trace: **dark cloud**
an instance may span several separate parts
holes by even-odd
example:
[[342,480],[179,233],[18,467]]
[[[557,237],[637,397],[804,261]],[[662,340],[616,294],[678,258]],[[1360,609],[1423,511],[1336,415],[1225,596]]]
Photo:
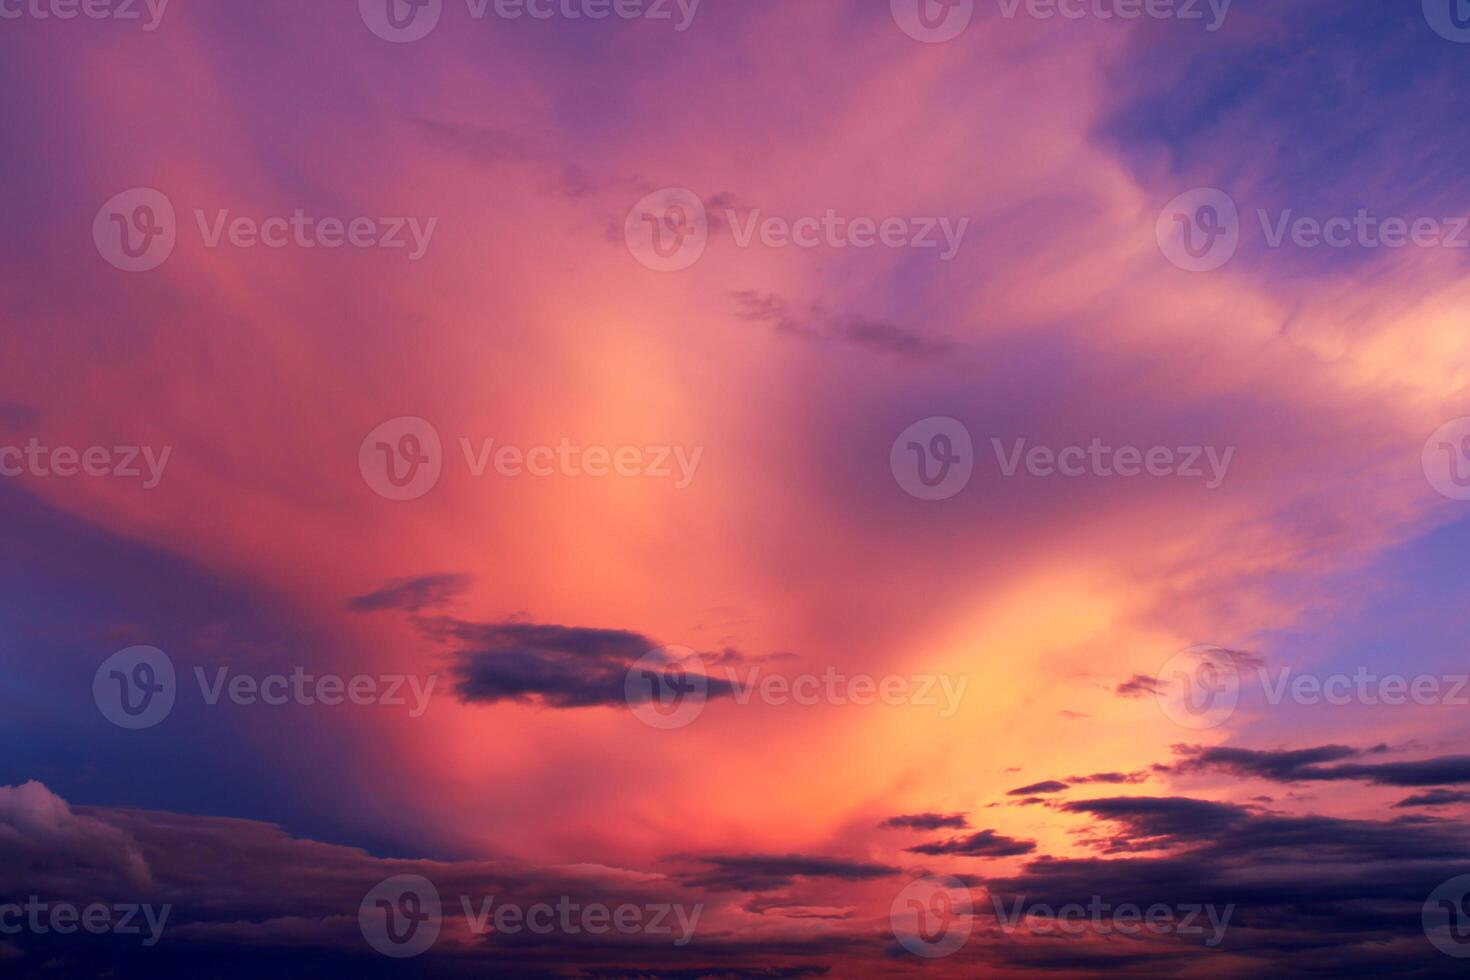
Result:
[[1030,796],[1040,794],[1048,794],[1061,792],[1067,789],[1068,783],[1052,780],[1035,783],[1008,791],[1008,796]]
[[789,887],[799,878],[816,878],[852,881],[865,881],[899,874],[902,869],[877,863],[807,855],[714,855],[695,858],[697,862],[708,866],[704,869],[688,873],[683,877],[690,885],[719,891],[767,891]]
[[1174,747],[1183,760],[1165,770],[1180,773],[1205,770],[1220,771],[1243,777],[1255,777],[1283,783],[1318,781],[1361,781],[1384,786],[1417,787],[1470,783],[1470,756],[1444,756],[1405,762],[1322,764],[1360,758],[1389,751],[1385,744],[1362,750],[1335,744],[1296,750],[1254,750],[1230,747],[1207,747],[1183,745]]
[[1139,698],[1164,693],[1164,687],[1158,680],[1150,676],[1142,674],[1135,674],[1132,678],[1118,685],[1115,692],[1117,696],[1127,698]]
[[931,813],[903,815],[890,818],[879,825],[881,828],[892,829],[924,830],[929,831],[949,828],[962,829],[968,827],[968,818],[962,813],[945,814]]
[[[657,662],[649,661],[650,670],[668,679],[667,683],[685,691],[690,682],[681,662],[656,652],[661,648],[647,637],[632,631],[520,623],[482,624],[459,622],[437,624],[464,644],[456,653],[452,671],[456,677],[455,691],[464,702],[488,703],[518,701],[565,709],[627,704],[628,673],[643,656],[653,653]],[[734,686],[727,680],[705,676],[705,696],[712,699],[732,695]],[[665,681],[656,677],[645,686],[634,685],[635,690],[657,698]]]
[[1405,798],[1394,804],[1395,808],[1429,807],[1463,803],[1470,803],[1470,792],[1439,789],[1433,789],[1419,794],[1415,794]]
[[983,830],[976,833],[942,842],[932,842],[908,848],[909,852],[931,856],[952,855],[975,857],[1005,857],[1032,853],[1036,848],[1036,842],[1020,840],[999,834],[992,830]]
[[395,579],[376,591],[350,599],[346,607],[351,611],[364,613],[391,610],[418,612],[427,608],[441,607],[468,589],[471,580],[468,576],[456,574],[432,574],[409,578]]

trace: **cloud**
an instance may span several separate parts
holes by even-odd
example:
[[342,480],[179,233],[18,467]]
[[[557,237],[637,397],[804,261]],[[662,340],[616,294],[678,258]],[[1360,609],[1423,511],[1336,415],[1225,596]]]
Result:
[[1461,803],[1470,803],[1470,792],[1439,789],[1433,789],[1422,793],[1412,795],[1401,800],[1394,804],[1394,808],[1432,807]]
[[799,878],[817,878],[850,881],[863,881],[897,875],[902,869],[878,863],[823,857],[789,854],[773,855],[703,856],[695,859],[709,868],[685,875],[686,880],[690,885],[717,890],[748,891],[767,891],[789,887]]
[[942,842],[934,842],[911,847],[907,851],[931,856],[950,855],[973,857],[1005,857],[1026,854],[1035,851],[1037,844],[1033,841],[1023,841],[1000,834],[992,830],[983,830],[976,833]]
[[1384,763],[1351,763],[1329,766],[1320,765],[1389,751],[1385,744],[1362,750],[1340,745],[1328,745],[1305,749],[1266,751],[1227,747],[1183,746],[1174,747],[1185,760],[1165,769],[1177,773],[1206,770],[1220,771],[1243,777],[1255,777],[1283,783],[1318,781],[1360,781],[1384,786],[1415,787],[1470,783],[1470,756],[1444,756],[1412,761]]
[[1068,783],[1052,780],[1035,783],[1008,791],[1008,796],[1030,796],[1040,794],[1049,794],[1061,792],[1068,788]]
[[432,574],[418,577],[395,579],[376,591],[348,600],[347,609],[363,613],[390,610],[417,612],[427,608],[442,607],[469,588],[470,576],[455,574]]
[[1120,683],[1114,692],[1117,696],[1127,698],[1139,698],[1149,695],[1156,695],[1164,693],[1164,687],[1157,679],[1143,674],[1136,674],[1127,681]]
[[968,818],[962,813],[945,814],[931,813],[895,816],[878,825],[886,829],[931,830],[936,830],[948,828],[961,829],[968,827]]
[[889,321],[862,316],[828,314],[819,303],[811,303],[802,311],[793,311],[785,299],[777,295],[750,290],[740,290],[732,294],[737,307],[736,316],[743,321],[771,323],[778,334],[822,342],[841,342],[877,353],[919,359],[936,357],[959,350],[959,345],[949,340],[929,337]]
[[12,891],[22,880],[55,882],[57,877],[84,870],[94,888],[147,888],[153,877],[140,845],[130,835],[91,816],[75,812],[65,801],[39,782],[31,781],[21,785],[0,787],[0,891]]

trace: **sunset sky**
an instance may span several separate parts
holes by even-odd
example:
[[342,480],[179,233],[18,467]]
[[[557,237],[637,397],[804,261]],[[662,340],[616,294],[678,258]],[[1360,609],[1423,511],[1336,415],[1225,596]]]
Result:
[[[0,772],[0,976],[807,978],[811,977],[1463,975],[1470,944],[1470,620],[1470,181],[1465,174],[1470,5],[1457,0],[892,0],[494,0],[0,1]],[[560,900],[666,909],[674,932],[486,929],[465,911],[491,899],[523,909]],[[159,939],[8,925],[5,903],[169,907]],[[432,883],[444,907],[429,949],[380,949],[403,905],[373,891],[404,876]],[[1051,911],[1088,905],[1167,910],[1162,928],[1064,927]]]

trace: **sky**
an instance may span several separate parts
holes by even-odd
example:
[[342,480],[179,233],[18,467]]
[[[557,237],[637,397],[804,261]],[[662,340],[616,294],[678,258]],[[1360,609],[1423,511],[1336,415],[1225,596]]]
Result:
[[0,974],[19,977],[744,978],[1459,975],[1470,952],[1470,668],[1465,657],[1470,536],[1470,186],[1463,173],[1470,6],[1459,0],[892,0],[888,3],[655,0],[0,0]]

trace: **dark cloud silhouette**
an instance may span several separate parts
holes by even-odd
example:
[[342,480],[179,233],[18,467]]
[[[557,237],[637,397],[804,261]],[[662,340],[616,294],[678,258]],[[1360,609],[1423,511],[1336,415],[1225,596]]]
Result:
[[441,573],[393,580],[374,592],[350,599],[346,606],[349,610],[362,613],[392,610],[416,612],[429,608],[441,607],[468,589],[471,579],[465,575]]
[[903,815],[890,818],[879,825],[881,828],[892,829],[924,830],[929,831],[949,828],[956,829],[963,829],[969,826],[967,817],[961,813],[946,814],[930,813]]
[[1127,698],[1138,698],[1163,693],[1164,689],[1161,683],[1153,677],[1142,674],[1136,674],[1127,681],[1120,683],[1114,692],[1117,696]]
[[1444,756],[1412,761],[1377,763],[1342,762],[1387,752],[1389,747],[1383,744],[1363,750],[1336,744],[1296,750],[1257,750],[1229,747],[1206,747],[1182,745],[1174,748],[1183,760],[1164,770],[1179,773],[1206,770],[1220,771],[1243,777],[1254,777],[1285,783],[1320,781],[1360,781],[1384,786],[1417,787],[1470,783],[1470,756]]
[[1049,794],[1061,792],[1068,788],[1068,783],[1052,780],[1035,783],[1008,791],[1008,796],[1031,796],[1041,794]]
[[949,855],[976,857],[1006,857],[1031,853],[1037,848],[1034,841],[1023,841],[1000,834],[992,830],[983,830],[976,833],[942,842],[932,842],[908,848],[909,852],[932,856]]
[[1394,808],[1432,807],[1461,803],[1470,803],[1470,792],[1439,789],[1433,789],[1422,793],[1412,795],[1401,800],[1394,804]]
[[789,887],[799,878],[819,878],[852,881],[861,881],[897,875],[902,869],[877,863],[816,856],[790,855],[720,855],[700,856],[694,860],[709,867],[683,876],[689,885],[720,891],[767,891]]

